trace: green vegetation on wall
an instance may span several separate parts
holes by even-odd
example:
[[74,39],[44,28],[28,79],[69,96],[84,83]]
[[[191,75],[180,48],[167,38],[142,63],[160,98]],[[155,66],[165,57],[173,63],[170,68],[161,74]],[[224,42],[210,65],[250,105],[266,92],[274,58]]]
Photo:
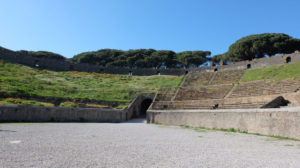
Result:
[[52,103],[42,102],[37,101],[33,100],[25,100],[18,98],[0,98],[0,104],[9,104],[24,105],[29,105],[42,106],[46,106],[50,107],[55,106]]

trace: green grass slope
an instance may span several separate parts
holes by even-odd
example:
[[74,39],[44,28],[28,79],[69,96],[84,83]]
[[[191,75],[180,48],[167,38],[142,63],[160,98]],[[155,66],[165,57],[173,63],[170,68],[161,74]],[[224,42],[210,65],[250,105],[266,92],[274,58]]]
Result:
[[40,70],[21,65],[8,63],[0,60],[0,93],[8,95],[25,95],[31,97],[37,96],[42,97],[53,97],[73,99],[87,99],[101,101],[114,101],[129,102],[134,99],[138,95],[144,93],[154,93],[161,87],[178,87],[178,86],[182,80],[183,76],[177,77],[179,76],[134,76],[122,75],[104,74],[80,72],[70,71],[72,72],[57,72],[45,70]]
[[279,81],[285,79],[296,78],[300,77],[300,62],[292,62],[294,63],[278,65],[263,67],[264,68],[250,69],[246,71],[246,72],[240,81],[242,82],[246,82],[260,80]]

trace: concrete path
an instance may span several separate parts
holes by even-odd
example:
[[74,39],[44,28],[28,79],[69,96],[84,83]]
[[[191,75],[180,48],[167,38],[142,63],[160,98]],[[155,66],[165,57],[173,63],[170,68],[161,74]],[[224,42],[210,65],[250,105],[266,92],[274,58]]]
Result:
[[237,167],[276,167],[280,168],[295,167],[300,167],[300,142],[283,140],[261,136],[213,131],[207,131],[201,130],[197,132],[193,130],[176,127],[170,127],[146,124],[141,120],[133,120],[129,122],[116,124],[106,123],[65,123],[9,124],[0,124],[0,168],[30,168],[34,167],[39,168],[83,168],[106,167],[176,167],[226,167],[230,168]]

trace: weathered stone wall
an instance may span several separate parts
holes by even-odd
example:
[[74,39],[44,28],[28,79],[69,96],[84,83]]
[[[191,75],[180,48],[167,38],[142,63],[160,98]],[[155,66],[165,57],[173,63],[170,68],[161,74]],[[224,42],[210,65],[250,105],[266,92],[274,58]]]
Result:
[[249,109],[227,110],[148,110],[147,119],[147,123],[159,123],[167,125],[186,126],[198,127],[215,128],[222,128],[226,129],[233,128],[237,130],[243,131],[247,131],[249,133],[258,133],[266,135],[270,135],[286,137],[300,139],[300,107],[294,108],[266,109]]
[[73,108],[51,107],[30,106],[12,105],[0,105],[0,122],[121,122],[127,120],[126,113],[121,110],[110,109],[90,108]]

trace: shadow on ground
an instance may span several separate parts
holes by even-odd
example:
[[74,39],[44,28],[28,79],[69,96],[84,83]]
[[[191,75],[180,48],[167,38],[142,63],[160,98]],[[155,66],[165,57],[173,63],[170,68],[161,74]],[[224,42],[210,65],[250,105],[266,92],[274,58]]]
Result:
[[136,118],[138,119],[133,119],[126,122],[123,123],[146,123],[146,119],[144,118]]

